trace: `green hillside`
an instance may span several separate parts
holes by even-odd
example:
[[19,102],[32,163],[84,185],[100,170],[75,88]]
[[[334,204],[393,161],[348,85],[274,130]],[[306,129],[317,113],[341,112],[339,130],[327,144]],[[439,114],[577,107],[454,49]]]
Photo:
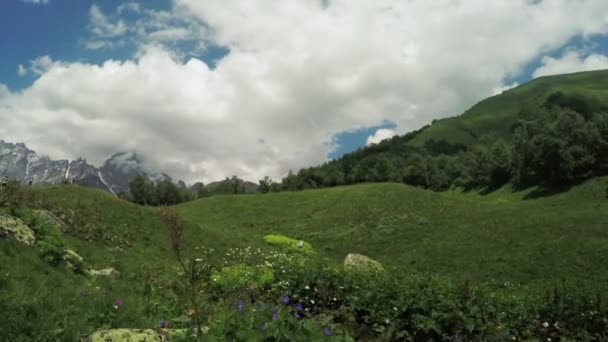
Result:
[[233,245],[257,247],[263,245],[262,237],[267,234],[277,233],[311,242],[316,249],[339,262],[349,253],[355,252],[371,256],[389,265],[399,268],[447,275],[462,280],[468,277],[476,281],[504,280],[528,283],[549,281],[558,282],[562,279],[578,280],[597,286],[608,283],[608,236],[605,231],[608,220],[608,201],[605,194],[606,179],[594,179],[566,193],[544,198],[524,200],[525,192],[516,193],[506,190],[487,196],[455,192],[437,193],[398,184],[369,184],[308,191],[246,196],[218,196],[178,205],[176,209],[183,217],[202,226],[218,235],[229,237]]
[[[390,339],[409,333],[414,340],[439,338],[440,334],[463,334],[472,338],[482,336],[492,339],[513,336],[526,340],[536,336],[605,336],[608,329],[600,318],[608,314],[605,307],[578,296],[607,290],[608,238],[604,230],[608,221],[608,203],[604,191],[607,178],[597,178],[558,195],[535,199],[523,199],[530,194],[503,189],[488,196],[456,192],[438,193],[398,184],[369,184],[308,191],[244,196],[232,195],[207,198],[174,207],[184,220],[182,256],[192,263],[196,258],[205,340],[220,341],[237,332],[247,340],[260,340],[269,333],[281,340],[317,341],[330,329],[337,339],[353,336],[361,340]],[[0,208],[2,215],[21,217],[35,231],[38,241],[34,247],[22,246],[11,240],[0,240],[0,306],[4,315],[0,335],[6,341],[75,341],[103,328],[158,328],[159,321],[169,321],[173,330],[159,330],[174,340],[192,340],[187,333],[192,311],[178,263],[171,251],[167,230],[154,208],[137,206],[97,190],[65,185],[26,191],[20,206]],[[48,250],[53,236],[84,258],[81,269],[99,270],[111,267],[121,273],[117,277],[92,276],[71,271]],[[369,279],[343,274],[341,265],[347,253],[360,253],[380,261],[389,273]],[[265,243],[266,234],[280,234],[307,241],[317,254],[283,254],[283,248]],[[569,322],[573,330],[536,330],[549,319]],[[542,299],[545,290],[562,287],[564,279],[570,292],[556,292],[552,300]],[[32,209],[43,209],[55,216],[55,223],[49,224]],[[583,323],[578,312],[599,310],[600,315]],[[295,316],[303,302],[309,310],[303,317]],[[268,321],[268,333],[259,329],[259,319]],[[464,279],[470,279],[475,287],[461,289]],[[490,301],[496,310],[477,311]],[[298,301],[284,305],[284,293]],[[455,318],[451,313],[457,306],[463,312]],[[307,287],[320,289],[312,298]],[[501,323],[497,324],[495,313],[502,312]],[[563,303],[556,309],[553,300]],[[282,317],[273,324],[276,313]]]
[[421,147],[429,140],[445,140],[451,143],[456,143],[468,145],[474,144],[481,135],[493,133],[504,138],[509,138],[511,134],[511,128],[516,122],[521,111],[530,111],[542,107],[550,96],[558,91],[567,96],[577,96],[594,103],[597,108],[603,109],[608,107],[608,70],[604,70],[561,75],[540,77],[522,85],[481,101],[459,116],[438,120],[424,129],[406,144]]

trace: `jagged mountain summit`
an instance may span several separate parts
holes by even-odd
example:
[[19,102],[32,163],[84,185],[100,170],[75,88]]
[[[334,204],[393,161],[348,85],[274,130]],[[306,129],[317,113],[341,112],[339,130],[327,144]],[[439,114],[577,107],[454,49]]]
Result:
[[[141,175],[152,181],[173,180],[169,176],[163,173],[155,173],[145,169],[135,153],[130,152],[116,153],[106,160],[99,168],[90,164],[83,158],[72,160],[53,160],[46,156],[39,156],[35,151],[28,149],[24,143],[10,143],[0,140],[0,176],[5,176],[24,183],[32,180],[33,184],[57,184],[68,180],[83,185],[98,188],[112,193],[116,195],[129,193],[129,183],[136,175]],[[179,180],[178,185],[185,187],[183,182]]]

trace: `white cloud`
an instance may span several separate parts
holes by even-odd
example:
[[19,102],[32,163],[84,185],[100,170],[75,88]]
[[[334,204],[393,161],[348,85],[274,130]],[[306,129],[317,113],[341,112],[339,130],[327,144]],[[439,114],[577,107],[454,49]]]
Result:
[[498,95],[506,91],[516,87],[519,86],[519,83],[515,82],[514,83],[507,85],[502,85],[493,89],[492,91],[492,95]]
[[128,27],[123,20],[119,20],[115,23],[112,23],[110,19],[105,15],[97,5],[93,4],[90,9],[89,13],[90,17],[90,21],[92,26],[92,32],[96,35],[100,37],[113,37],[120,36],[124,34],[128,31]]
[[541,65],[534,73],[534,77],[577,72],[584,71],[590,71],[595,70],[608,69],[608,56],[600,54],[588,54],[583,51],[571,50],[567,50],[561,57],[555,58],[548,56],[542,58]]
[[17,74],[22,77],[26,75],[28,72],[26,68],[21,64],[19,64],[17,70]]
[[30,71],[38,75],[41,75],[47,72],[55,63],[51,58],[50,56],[47,55],[38,57],[30,62]]
[[136,2],[127,2],[120,5],[116,8],[117,13],[121,14],[124,12],[129,11],[139,13],[141,10],[140,4]]
[[149,38],[156,41],[170,41],[174,42],[176,41],[192,39],[193,35],[191,31],[181,27],[175,27],[171,28],[155,31],[149,34]]
[[26,3],[39,4],[48,4],[51,2],[48,0],[21,0]]
[[377,130],[374,135],[370,135],[367,139],[367,145],[376,144],[382,141],[383,140],[390,138],[398,134],[397,133],[397,132],[391,129],[382,128]]
[[[437,118],[458,114],[503,85],[502,80],[517,73],[531,60],[563,46],[573,36],[607,32],[606,0],[547,0],[536,3],[526,0],[409,1],[391,0],[332,0],[325,9],[318,0],[269,2],[210,0],[175,0],[176,8],[167,12],[143,12],[146,20],[129,26],[147,43],[134,60],[105,62],[101,65],[78,63],[55,63],[29,88],[0,100],[0,117],[7,118],[0,127],[0,134],[5,140],[24,141],[44,153],[61,158],[72,158],[82,154],[97,163],[115,151],[134,150],[144,159],[179,178],[208,181],[235,174],[248,179],[261,179],[265,174],[277,179],[288,171],[325,161],[337,132],[380,125],[387,120],[398,124],[394,131],[401,133],[415,129]],[[182,26],[205,42],[209,40],[231,50],[213,70],[196,58],[184,61],[178,51],[147,37],[151,32]]]

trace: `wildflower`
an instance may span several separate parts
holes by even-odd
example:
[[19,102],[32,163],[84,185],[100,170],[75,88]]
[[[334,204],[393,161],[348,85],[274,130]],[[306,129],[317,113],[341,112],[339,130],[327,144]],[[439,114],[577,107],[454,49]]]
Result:
[[303,312],[303,305],[300,303],[299,302],[296,306],[296,309],[301,312],[302,310]]
[[397,307],[393,307],[394,312],[395,311],[398,311]]
[[245,305],[243,301],[241,300],[240,299],[237,303],[237,307],[238,311],[242,311],[243,310]]
[[554,326],[556,329],[560,329],[559,324],[560,323],[556,321],[554,324]]
[[272,316],[272,320],[274,321],[278,321],[279,320],[279,316],[278,312],[275,311]]
[[541,325],[545,328],[547,328],[549,325],[549,323],[547,322],[545,322]]
[[299,319],[301,317],[299,313],[297,312],[296,312],[292,315],[297,319]]
[[200,258],[197,258],[196,257],[195,262],[201,262],[204,261]]
[[282,298],[282,302],[285,304],[288,304],[289,303],[289,299],[288,295],[284,295]]
[[314,305],[315,303],[315,301],[311,299],[310,302],[310,303]]
[[547,338],[547,341],[550,342],[553,340],[551,338]]
[[123,305],[123,301],[119,298],[117,298],[114,303],[113,307],[116,309],[118,309]]
[[159,325],[160,328],[162,329],[166,329],[168,326],[168,322],[162,319],[161,318]]
[[305,287],[305,290],[309,290],[310,288],[307,284]]
[[385,319],[385,323],[388,324],[390,324],[390,319]]
[[332,333],[330,329],[329,328],[325,328],[324,331],[325,336],[332,336]]

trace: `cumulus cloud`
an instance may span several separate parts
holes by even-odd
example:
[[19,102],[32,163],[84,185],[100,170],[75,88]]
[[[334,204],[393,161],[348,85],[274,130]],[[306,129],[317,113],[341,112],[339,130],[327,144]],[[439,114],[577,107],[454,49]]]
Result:
[[102,11],[97,5],[93,4],[91,7],[89,12],[92,32],[96,35],[100,37],[113,37],[120,36],[124,34],[128,31],[128,27],[123,20],[119,20],[114,24]]
[[534,73],[534,77],[577,72],[608,69],[608,56],[600,54],[589,54],[584,51],[572,50],[568,50],[560,57],[556,58],[548,56],[544,57],[541,61],[541,65]]
[[197,58],[184,59],[176,48],[148,38],[135,58],[124,61],[108,61],[100,65],[81,63],[55,63],[29,88],[0,100],[0,118],[10,117],[0,127],[0,134],[5,140],[24,141],[42,152],[55,157],[71,158],[82,155],[98,163],[115,151],[136,151],[148,164],[187,181],[220,179],[233,174],[249,179],[259,179],[265,175],[277,178],[294,169],[326,161],[336,133],[380,125],[388,120],[396,124],[395,132],[402,133],[418,128],[436,118],[455,115],[504,85],[502,80],[517,73],[532,60],[562,46],[574,36],[607,32],[608,2],[601,0],[574,1],[562,0],[535,2],[524,0],[493,1],[359,0],[256,2],[213,0],[176,0],[171,12],[145,13],[146,21],[132,26],[146,37],[151,33],[175,27],[184,27],[200,39],[228,48],[230,53],[219,61],[213,70]]
[[390,138],[398,134],[397,133],[397,132],[391,129],[388,129],[384,128],[382,129],[378,129],[375,133],[374,135],[370,135],[367,139],[367,145],[376,144],[382,141],[383,140]]

